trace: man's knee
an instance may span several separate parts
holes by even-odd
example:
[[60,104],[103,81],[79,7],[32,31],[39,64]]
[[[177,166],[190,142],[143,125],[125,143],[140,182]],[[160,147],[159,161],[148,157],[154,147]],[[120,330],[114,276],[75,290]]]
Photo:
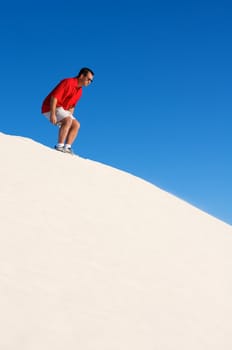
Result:
[[72,125],[72,120],[73,120],[71,116],[69,118],[69,116],[65,118],[61,121],[62,125],[65,125],[69,127]]
[[80,129],[80,122],[77,120],[75,118],[72,122],[74,127],[78,130]]

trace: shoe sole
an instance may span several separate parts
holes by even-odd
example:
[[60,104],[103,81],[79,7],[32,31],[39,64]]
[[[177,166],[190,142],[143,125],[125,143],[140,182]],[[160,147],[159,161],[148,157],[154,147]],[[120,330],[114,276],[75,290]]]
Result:
[[54,147],[55,150],[60,152],[72,155],[74,155],[74,153],[72,152],[70,152],[64,149],[65,148],[61,149]]
[[64,150],[63,153],[70,154],[68,155],[73,155],[75,154]]

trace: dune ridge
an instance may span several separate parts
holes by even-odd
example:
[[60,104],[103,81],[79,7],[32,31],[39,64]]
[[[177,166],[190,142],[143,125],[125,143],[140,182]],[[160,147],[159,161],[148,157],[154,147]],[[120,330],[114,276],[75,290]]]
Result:
[[181,350],[232,349],[232,301],[231,297],[232,283],[231,275],[232,261],[232,227],[178,198],[139,178],[95,161],[60,153],[27,138],[0,134],[1,146],[1,201],[0,220],[1,224],[0,243],[0,326],[1,330],[0,348],[6,350],[42,349],[47,350],[75,349],[88,350],[127,350],[131,349],[162,350],[176,349]]

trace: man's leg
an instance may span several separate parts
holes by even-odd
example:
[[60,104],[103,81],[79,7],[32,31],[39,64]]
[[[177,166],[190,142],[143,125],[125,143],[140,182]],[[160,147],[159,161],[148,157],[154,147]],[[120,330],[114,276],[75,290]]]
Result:
[[75,140],[77,136],[78,132],[80,128],[80,124],[76,119],[72,119],[71,127],[69,128],[66,139],[66,144],[72,145],[72,144]]
[[71,117],[67,117],[60,121],[60,126],[58,139],[58,143],[63,144],[64,144],[68,135],[70,128],[71,130],[72,124],[73,119]]

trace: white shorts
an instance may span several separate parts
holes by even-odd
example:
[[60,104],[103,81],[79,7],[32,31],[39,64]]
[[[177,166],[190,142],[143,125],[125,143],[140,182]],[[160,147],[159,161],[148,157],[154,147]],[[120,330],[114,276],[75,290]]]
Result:
[[[71,113],[70,111],[62,109],[64,108],[62,107],[58,107],[57,109],[56,107],[56,112],[55,112],[57,120],[57,125],[59,125],[61,121],[67,117],[71,117],[72,119],[76,119]],[[47,113],[43,113],[43,114],[50,122],[50,112],[45,112]]]

